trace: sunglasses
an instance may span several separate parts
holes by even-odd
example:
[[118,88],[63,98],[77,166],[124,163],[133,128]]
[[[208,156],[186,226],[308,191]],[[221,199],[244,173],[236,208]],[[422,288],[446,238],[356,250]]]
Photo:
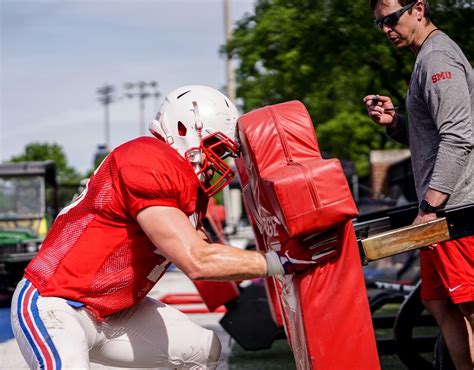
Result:
[[376,19],[375,22],[378,28],[383,29],[384,25],[390,27],[392,27],[396,25],[403,14],[414,6],[417,2],[418,1],[414,1],[414,2],[408,4],[403,7],[397,11],[386,16],[380,19]]

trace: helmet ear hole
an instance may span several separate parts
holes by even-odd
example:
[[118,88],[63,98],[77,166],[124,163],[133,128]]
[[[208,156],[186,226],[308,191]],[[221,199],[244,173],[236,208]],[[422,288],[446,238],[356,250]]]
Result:
[[178,123],[178,132],[179,136],[186,136],[187,130],[187,129],[184,124],[180,121]]

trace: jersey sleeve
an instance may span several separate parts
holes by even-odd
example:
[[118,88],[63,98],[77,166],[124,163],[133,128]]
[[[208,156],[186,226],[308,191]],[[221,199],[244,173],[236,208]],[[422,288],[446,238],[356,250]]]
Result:
[[470,139],[472,135],[471,111],[470,96],[465,71],[463,65],[447,52],[433,51],[424,58],[421,67],[420,85],[424,94],[424,99],[437,127],[440,137],[439,149],[429,187],[448,194],[452,193],[466,165],[471,146]]
[[165,206],[178,208],[188,215],[192,214],[195,210],[197,197],[197,184],[187,171],[181,172],[179,169],[172,166],[163,166],[163,168],[158,168],[150,166],[132,165],[127,165],[122,167],[119,173],[119,182],[124,203],[127,210],[135,218],[142,209],[152,206]]

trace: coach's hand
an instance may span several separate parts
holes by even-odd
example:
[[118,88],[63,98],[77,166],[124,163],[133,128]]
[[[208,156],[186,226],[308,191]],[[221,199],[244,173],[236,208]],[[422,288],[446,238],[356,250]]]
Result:
[[337,256],[340,243],[336,237],[314,240],[310,243],[303,241],[298,241],[291,239],[284,243],[279,250],[267,252],[265,255],[267,260],[268,276],[287,274],[293,274],[301,272],[313,266],[327,261]]
[[397,107],[394,106],[389,96],[370,95],[366,95],[363,99],[367,109],[368,116],[377,124],[385,127],[391,129],[395,128],[396,124],[396,111]]

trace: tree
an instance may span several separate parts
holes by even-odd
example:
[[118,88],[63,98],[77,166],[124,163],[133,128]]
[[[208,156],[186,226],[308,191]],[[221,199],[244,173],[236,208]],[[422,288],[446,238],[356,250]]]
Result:
[[474,24],[472,20],[474,19],[474,4],[472,0],[431,0],[432,6],[431,17],[436,25],[444,31],[461,46],[469,61],[471,61],[471,66],[474,59],[474,40],[472,37],[474,30]]
[[373,124],[366,114],[345,112],[341,112],[332,119],[328,120],[325,124],[319,125],[316,130],[320,147],[323,152],[330,153],[336,158],[349,160],[355,162],[356,172],[361,176],[367,176],[369,173],[369,165],[368,156],[371,149],[380,147],[380,143],[388,142],[382,146],[389,148],[396,147],[396,144],[387,140],[384,129],[379,126]]
[[[357,148],[359,144],[365,148],[365,156],[355,156],[357,161],[363,161],[371,149],[383,149],[389,144],[383,134],[379,134],[367,144],[363,136],[367,125],[337,124],[343,118],[351,119],[359,115],[365,115],[365,107],[361,100],[363,96],[372,93],[390,95],[403,112],[405,95],[414,59],[413,53],[397,50],[391,46],[383,33],[375,29],[372,12],[366,0],[258,0],[255,7],[255,14],[245,16],[238,22],[232,40],[225,46],[225,51],[240,62],[236,74],[238,88],[237,95],[243,99],[243,110],[247,111],[270,104],[297,99],[302,101],[308,109],[318,132],[330,138],[333,128],[335,133],[342,127],[355,131],[342,133],[340,147],[325,148],[331,152],[344,148]],[[474,57],[473,42],[470,37],[474,30],[473,15],[474,10],[471,1],[440,0],[432,2],[432,18],[437,26],[448,31],[451,37],[460,42],[468,57]],[[367,165],[356,163],[361,175]],[[330,127],[322,128],[331,121]]]
[[[74,195],[77,190],[80,181],[82,177],[74,168],[68,165],[66,156],[61,146],[55,143],[30,143],[25,148],[24,153],[13,157],[9,160],[12,162],[37,161],[51,160],[55,162],[56,169],[59,186],[57,197],[60,209],[72,200]],[[51,207],[54,203],[53,196],[54,198],[53,190],[49,189],[47,193],[47,204]],[[50,211],[52,217],[52,211]]]
[[77,182],[81,179],[81,175],[72,167],[68,165],[66,156],[61,146],[55,143],[51,144],[45,143],[30,143],[25,148],[25,152],[17,156],[12,157],[10,162],[35,161],[54,160],[58,176],[60,182]]

